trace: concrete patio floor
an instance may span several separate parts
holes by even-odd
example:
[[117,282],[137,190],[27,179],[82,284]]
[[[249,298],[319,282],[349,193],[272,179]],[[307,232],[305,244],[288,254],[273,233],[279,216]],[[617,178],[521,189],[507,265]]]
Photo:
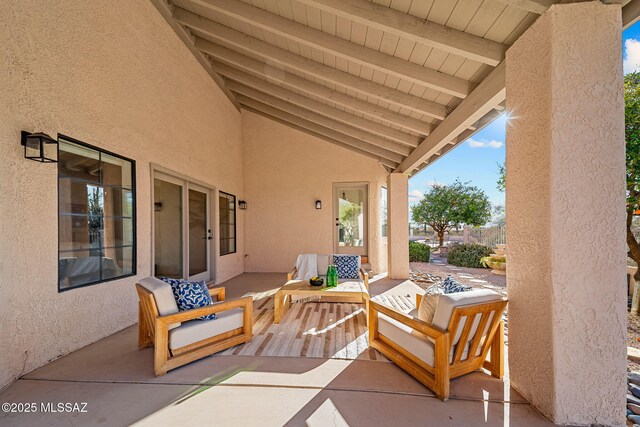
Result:
[[[390,362],[309,358],[238,356],[212,356],[175,370],[160,378],[153,376],[153,349],[138,350],[135,325],[28,373],[0,393],[0,402],[37,403],[38,411],[34,413],[0,413],[0,426],[82,425],[123,426],[127,425],[260,426],[302,425],[317,426],[399,425],[456,426],[533,426],[552,425],[505,382],[477,372],[452,381],[450,401],[441,402],[430,391]],[[285,279],[283,274],[244,274],[224,283],[230,299],[252,291],[264,291],[278,286]],[[87,402],[86,413],[45,413],[40,410],[40,403]],[[414,292],[414,284],[382,279],[371,284],[372,295],[386,292]]]

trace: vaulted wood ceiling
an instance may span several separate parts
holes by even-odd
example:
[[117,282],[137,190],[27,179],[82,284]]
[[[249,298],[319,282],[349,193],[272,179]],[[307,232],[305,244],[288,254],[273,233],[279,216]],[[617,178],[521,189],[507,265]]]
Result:
[[[555,0],[179,0],[150,0],[235,105],[380,161],[388,170],[412,174],[429,165],[497,117],[505,109],[505,51]],[[640,13],[640,0],[626,1],[622,10],[625,27],[636,21]]]

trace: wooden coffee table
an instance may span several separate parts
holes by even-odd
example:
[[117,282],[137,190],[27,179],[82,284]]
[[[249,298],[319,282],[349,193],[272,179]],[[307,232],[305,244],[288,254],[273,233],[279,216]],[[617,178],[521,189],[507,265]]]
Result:
[[336,287],[316,286],[311,286],[308,281],[296,280],[290,280],[277,291],[275,295],[274,310],[274,323],[279,324],[289,308],[291,304],[291,298],[294,296],[304,298],[316,296],[322,297],[322,302],[340,302],[366,304],[369,299],[369,293],[363,282],[355,280],[338,284]]

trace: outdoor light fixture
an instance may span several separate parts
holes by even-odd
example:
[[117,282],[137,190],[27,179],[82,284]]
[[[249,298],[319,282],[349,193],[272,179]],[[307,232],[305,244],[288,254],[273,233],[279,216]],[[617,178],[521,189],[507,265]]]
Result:
[[315,203],[315,208],[317,209],[321,209],[322,207],[322,202],[320,200],[316,200]]
[[238,203],[238,205],[239,209],[244,210],[248,209],[247,208],[247,202],[243,200],[239,200]]
[[58,161],[58,142],[46,134],[40,132],[38,133],[30,133],[22,130],[21,135],[21,145],[24,146],[24,158],[44,163],[54,163]]

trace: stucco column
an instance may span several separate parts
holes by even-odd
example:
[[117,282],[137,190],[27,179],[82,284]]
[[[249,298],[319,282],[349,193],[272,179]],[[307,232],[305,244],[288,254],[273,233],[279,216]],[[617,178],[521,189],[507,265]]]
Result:
[[621,5],[606,5],[600,2],[553,5],[507,52],[506,65],[507,109],[512,117],[507,127],[506,186],[509,316],[509,370],[512,385],[544,414],[558,424],[587,425],[622,425],[625,419],[626,363],[625,188],[624,116],[621,48]]
[[409,260],[408,243],[409,239],[408,208],[408,175],[397,173],[391,173],[388,177],[388,206],[387,210],[388,214],[387,220],[388,224],[387,236],[388,242],[388,276],[393,279],[409,279]]

